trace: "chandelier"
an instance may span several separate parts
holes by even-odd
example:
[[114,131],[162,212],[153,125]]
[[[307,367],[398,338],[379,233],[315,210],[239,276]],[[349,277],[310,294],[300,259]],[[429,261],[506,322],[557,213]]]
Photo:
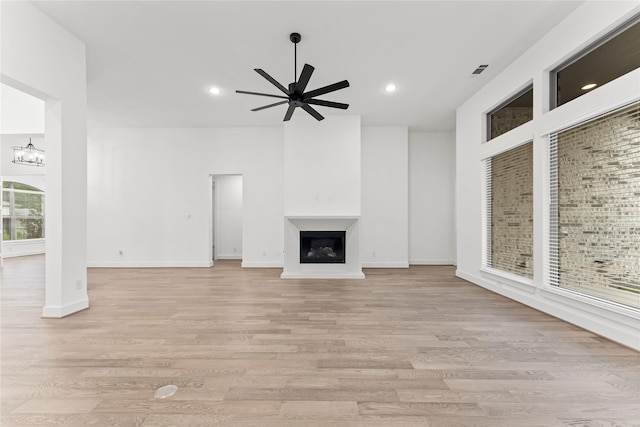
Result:
[[45,166],[44,161],[44,150],[38,149],[31,143],[31,138],[29,138],[29,144],[25,147],[16,146],[12,147],[14,152],[14,158],[12,162],[18,164],[33,166]]

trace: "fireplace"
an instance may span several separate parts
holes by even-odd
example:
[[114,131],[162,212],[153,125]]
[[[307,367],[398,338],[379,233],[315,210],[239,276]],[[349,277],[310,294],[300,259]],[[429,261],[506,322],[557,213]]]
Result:
[[337,263],[345,264],[345,243],[346,231],[300,231],[300,264]]

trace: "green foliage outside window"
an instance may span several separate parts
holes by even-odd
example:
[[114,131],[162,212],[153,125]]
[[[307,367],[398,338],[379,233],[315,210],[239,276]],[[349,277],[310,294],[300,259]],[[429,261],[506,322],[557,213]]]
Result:
[[23,184],[11,182],[3,182],[2,210],[3,226],[3,240],[23,240],[44,238],[44,193],[36,188]]

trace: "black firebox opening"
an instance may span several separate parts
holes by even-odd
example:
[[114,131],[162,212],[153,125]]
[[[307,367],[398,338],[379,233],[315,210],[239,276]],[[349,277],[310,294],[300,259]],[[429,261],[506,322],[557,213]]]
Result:
[[300,263],[345,263],[345,241],[346,231],[300,231]]

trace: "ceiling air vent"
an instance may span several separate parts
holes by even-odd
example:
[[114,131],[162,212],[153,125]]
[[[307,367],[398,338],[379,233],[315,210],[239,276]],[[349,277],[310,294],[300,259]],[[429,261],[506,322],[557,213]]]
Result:
[[482,73],[489,65],[487,64],[483,65],[479,65],[472,73],[474,75],[478,75]]

